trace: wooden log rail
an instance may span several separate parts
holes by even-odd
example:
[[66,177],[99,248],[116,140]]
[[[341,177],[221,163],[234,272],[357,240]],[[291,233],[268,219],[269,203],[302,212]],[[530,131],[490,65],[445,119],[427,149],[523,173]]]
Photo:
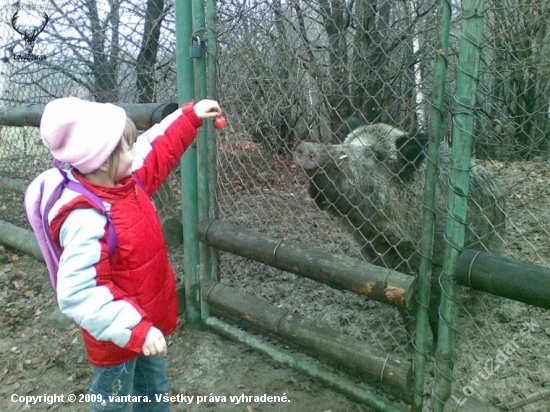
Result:
[[28,180],[13,176],[8,175],[0,171],[0,188],[6,189],[20,193],[24,193],[29,183]]
[[[173,102],[166,103],[147,103],[139,104],[113,103],[125,109],[128,117],[132,119],[138,130],[144,130],[148,129],[178,108],[178,104]],[[39,127],[42,115],[45,105],[35,104],[35,105],[12,107],[0,107],[0,125],[7,126],[30,126]]]
[[36,238],[33,232],[19,227],[7,222],[0,220],[0,243],[12,248],[23,251],[25,253],[39,260],[44,261],[44,259]]
[[265,235],[241,226],[212,219],[205,219],[198,224],[198,236],[199,240],[215,248],[261,262],[277,268],[303,276],[331,286],[338,289],[346,289],[379,301],[388,303],[403,308],[409,308],[413,305],[416,282],[416,278],[399,272],[367,263],[359,259],[355,259],[308,247],[292,241],[285,241],[271,238]]
[[410,394],[412,386],[412,364],[393,355],[368,347],[363,343],[351,337],[330,329],[320,327],[305,319],[293,312],[278,308],[258,298],[217,282],[206,283],[202,288],[203,298],[214,307],[224,310],[268,331],[276,334],[300,346],[331,358],[350,368],[369,376],[381,386],[387,385],[398,389],[405,394]]
[[343,394],[347,397],[380,412],[405,412],[406,409],[393,403],[380,395],[372,393],[368,391],[354,381],[345,378],[328,371],[324,368],[316,365],[306,360],[298,358],[285,349],[278,348],[259,337],[250,334],[236,327],[224,322],[213,316],[209,316],[203,319],[204,324],[212,330],[228,338],[246,345],[251,348],[269,357],[275,361],[291,368],[322,383],[327,387]]
[[489,253],[472,250],[464,250],[459,257],[457,271],[457,280],[459,284],[481,291],[515,300],[546,309],[550,309],[550,269],[527,263],[516,261],[500,256]]

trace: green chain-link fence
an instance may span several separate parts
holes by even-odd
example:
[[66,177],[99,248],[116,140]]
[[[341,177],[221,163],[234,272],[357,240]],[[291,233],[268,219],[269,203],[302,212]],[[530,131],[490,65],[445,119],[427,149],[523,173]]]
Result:
[[[229,113],[230,129],[220,137],[219,150],[219,186],[220,218],[252,227],[278,238],[291,239],[332,252],[358,257],[362,246],[376,241],[373,236],[358,243],[342,227],[347,225],[320,209],[307,193],[309,181],[293,161],[292,152],[301,140],[333,144],[341,140],[344,120],[353,115],[365,123],[383,122],[407,131],[428,130],[434,86],[434,65],[440,55],[438,10],[441,2],[345,2],[335,1],[289,2],[244,2],[234,10],[224,8],[220,13],[219,39],[220,43],[219,87],[221,99]],[[547,137],[549,129],[548,104],[548,2],[487,2],[480,11],[484,25],[476,108],[472,108],[474,123],[474,155],[477,165],[472,174],[484,167],[502,187],[506,230],[496,228],[504,243],[502,249],[478,245],[514,259],[548,267],[548,232],[545,221],[548,163]],[[463,289],[457,347],[453,377],[457,403],[477,397],[488,404],[526,410],[544,410],[548,397],[543,386],[547,312],[522,303]],[[318,322],[346,333],[384,351],[409,355],[408,339],[396,310],[374,301],[317,286],[310,281],[229,255],[222,256],[221,281],[236,284],[278,305],[293,309]],[[451,19],[449,49],[446,59],[446,96],[442,114],[445,145],[452,144],[453,117],[457,115],[455,104],[458,53],[463,19],[460,3],[448,3]],[[393,218],[421,220],[421,208],[414,209],[414,217],[409,216],[410,192],[405,190],[392,199],[402,209],[401,215],[390,210],[376,210]],[[508,355],[498,355],[531,321],[539,325],[504,364],[497,363]],[[431,395],[434,356],[428,354],[426,394]],[[332,184],[326,182],[316,188],[329,199],[323,207],[330,210]],[[386,240],[392,239],[389,226],[373,228]],[[484,370],[493,361],[495,373],[489,376]],[[366,193],[359,202],[372,202],[373,196]],[[435,240],[437,249],[444,240],[440,231]],[[357,185],[361,182],[348,174],[345,179]],[[350,192],[340,188],[340,197],[350,196]],[[344,220],[349,220],[351,212],[341,211]],[[478,195],[489,188],[475,186]],[[261,289],[250,277],[260,277]],[[375,251],[383,255],[392,251],[380,248]],[[396,248],[404,239],[393,239]],[[336,173],[321,168],[318,173]],[[242,24],[233,24],[238,15]]]

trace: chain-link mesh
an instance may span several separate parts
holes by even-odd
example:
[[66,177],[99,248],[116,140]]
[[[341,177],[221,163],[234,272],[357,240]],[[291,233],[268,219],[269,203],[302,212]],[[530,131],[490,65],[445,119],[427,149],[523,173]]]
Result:
[[[342,253],[414,274],[418,269],[423,187],[423,163],[417,145],[423,145],[421,132],[427,132],[434,63],[438,52],[437,2],[258,1],[240,3],[238,8],[220,7],[220,43],[219,90],[230,120],[230,128],[220,135],[218,196],[221,219],[243,224],[278,238],[291,239],[335,253]],[[544,266],[548,265],[547,193],[548,179],[548,35],[548,2],[486,2],[483,50],[475,129],[475,164],[473,168],[466,245]],[[546,312],[514,301],[464,290],[454,375],[457,402],[475,397],[495,406],[518,405],[526,397],[525,410],[544,410],[546,404],[544,355]],[[279,306],[295,310],[320,324],[340,330],[382,350],[410,356],[410,339],[395,308],[348,293],[335,291],[301,278],[227,254],[222,256],[221,280],[237,285]],[[453,5],[450,51],[448,59],[445,141],[450,145],[461,21],[459,5]],[[437,196],[434,271],[436,277],[443,262],[445,206],[450,155],[442,149]],[[540,325],[499,368],[500,353],[530,320]],[[338,144],[354,126],[383,122],[417,137],[411,140],[400,136],[395,128],[379,135],[371,126],[353,131],[343,146]],[[494,360],[495,373],[489,377],[484,370]],[[427,369],[428,395],[433,371],[430,362]],[[432,315],[437,309],[436,302],[429,305]]]
[[[218,133],[218,184],[216,190],[220,219],[244,225],[279,239],[290,239],[331,252],[357,257],[413,274],[418,268],[422,193],[422,150],[429,114],[438,27],[437,2],[258,0],[218,2],[219,97],[230,125]],[[481,239],[478,248],[497,252],[514,259],[548,267],[548,208],[549,62],[548,19],[550,1],[486,1],[481,69],[475,130],[476,183],[471,186],[472,198],[484,213],[470,216],[470,240]],[[40,27],[44,11],[50,18],[31,51],[45,60],[15,62],[13,55],[26,54],[26,43],[11,25],[16,8],[1,9],[0,39],[2,44],[1,105],[12,107],[45,102],[68,94],[95,100],[131,103],[177,100],[173,3],[164,0],[107,2],[74,1],[38,2],[44,10],[21,9],[16,25]],[[543,411],[550,397],[545,390],[548,374],[545,350],[548,315],[540,308],[464,289],[454,373],[457,401],[475,397],[504,409]],[[393,307],[347,292],[337,291],[304,278],[223,252],[220,258],[220,279],[286,309],[297,311],[316,323],[344,332],[386,352],[411,357],[411,339],[404,325],[406,319]],[[52,163],[34,127],[2,127],[0,134],[0,173],[29,180]],[[453,5],[450,51],[448,58],[445,146],[450,143],[461,17],[458,5]],[[434,262],[441,265],[443,242],[448,156],[443,155],[439,186]],[[20,194],[1,189],[0,218],[26,227]],[[174,178],[160,208],[179,216],[179,182]],[[373,137],[373,129],[355,127],[379,122],[393,127]],[[433,368],[429,356],[426,391],[429,395]],[[500,201],[504,200],[505,232],[501,223]],[[486,242],[487,238],[503,241],[502,249]],[[340,144],[353,128],[354,141]]]
[[[478,97],[479,110],[477,118],[474,155],[499,181],[506,199],[506,232],[501,254],[516,260],[549,267],[548,195],[548,138],[550,130],[548,73],[550,60],[547,53],[550,47],[548,32],[550,2],[518,1],[486,1],[484,24],[484,36]],[[491,295],[471,293],[461,312],[457,358],[455,364],[455,392],[460,402],[472,396],[480,398],[504,410],[542,411],[547,409],[550,398],[545,382],[548,373],[545,360],[545,343],[547,339],[548,311]]]
[[[438,30],[434,3],[424,4],[417,9],[411,4],[394,8],[389,2],[368,6],[366,2],[358,2],[352,11],[344,2],[320,2],[258,2],[233,12],[225,9],[221,14],[219,41],[221,45],[219,73],[220,98],[228,114],[230,128],[220,135],[218,200],[220,205],[220,219],[242,224],[281,239],[290,239],[331,252],[360,258],[362,250],[367,260],[381,264],[391,256],[390,267],[413,273],[395,249],[401,241],[409,247],[420,238],[419,233],[406,233],[409,229],[397,227],[412,224],[420,230],[421,207],[411,208],[408,200],[422,201],[421,179],[416,180],[416,193],[409,190],[399,193],[396,186],[380,195],[392,197],[381,205],[377,186],[384,186],[400,168],[395,150],[384,143],[389,130],[375,131],[379,151],[375,152],[361,133],[352,147],[338,145],[352,128],[360,124],[384,122],[407,131],[424,127],[429,107],[426,103],[435,52],[432,41]],[[296,311],[317,324],[349,334],[369,346],[408,359],[411,355],[410,341],[397,309],[349,292],[337,291],[309,280],[228,254],[222,254],[220,273],[222,281],[242,288],[280,307]],[[361,230],[374,215],[379,216],[368,233]],[[292,154],[301,141],[313,142],[301,148],[299,157]],[[380,243],[380,251],[370,247],[374,238]],[[374,162],[379,164],[378,169],[368,170]],[[244,22],[238,25],[232,23],[239,18]],[[391,138],[397,137],[392,129]]]

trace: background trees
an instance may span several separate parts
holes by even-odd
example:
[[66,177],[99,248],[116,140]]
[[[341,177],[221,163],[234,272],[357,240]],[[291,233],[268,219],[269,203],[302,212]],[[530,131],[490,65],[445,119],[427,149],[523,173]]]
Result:
[[[173,3],[169,0],[147,0],[146,4],[135,0],[63,0],[39,3],[43,8],[39,11],[22,8],[19,14],[31,25],[36,14],[46,12],[51,20],[39,38],[35,53],[46,54],[47,60],[22,64],[9,59],[9,53],[18,53],[22,46],[22,42],[8,23],[13,10],[7,9],[2,26],[3,49],[8,52],[4,59],[4,72],[10,80],[4,83],[3,102],[20,103],[27,102],[38,103],[45,102],[59,96],[71,94],[100,101],[127,102],[155,102],[175,77],[175,66],[168,70],[165,63],[160,65],[158,61],[168,54],[172,62],[175,39],[173,35]],[[177,91],[172,88],[169,98],[177,97]]]

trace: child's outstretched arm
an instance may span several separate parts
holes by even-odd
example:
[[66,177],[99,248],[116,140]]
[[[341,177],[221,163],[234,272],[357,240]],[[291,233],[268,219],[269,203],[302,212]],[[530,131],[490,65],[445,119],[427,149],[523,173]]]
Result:
[[211,118],[221,114],[221,109],[217,101],[205,99],[195,103],[189,103],[181,107],[145,132],[138,138],[134,146],[134,159],[132,168],[135,174],[144,185],[150,196],[162,183],[177,164],[181,157],[197,136],[197,129],[203,125],[203,119]]

